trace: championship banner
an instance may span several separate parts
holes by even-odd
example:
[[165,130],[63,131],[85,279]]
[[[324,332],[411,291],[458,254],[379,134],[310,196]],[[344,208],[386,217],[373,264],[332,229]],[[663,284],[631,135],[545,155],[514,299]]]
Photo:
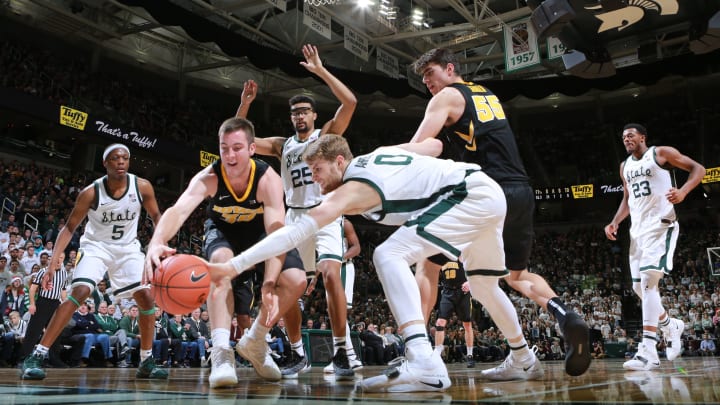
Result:
[[703,177],[702,182],[704,184],[708,183],[719,182],[720,180],[720,167],[715,167],[713,168],[707,168],[706,171],[706,175]]
[[83,131],[84,131],[88,118],[88,113],[62,105],[60,107],[60,111],[59,124],[66,126]]
[[559,38],[550,35],[547,39],[547,58],[550,60],[560,58],[565,53],[566,49],[565,45],[561,42]]
[[533,27],[528,18],[506,24],[503,28],[505,49],[506,71],[509,72],[536,65],[540,63],[540,54],[537,42],[537,36]]
[[219,155],[214,154],[206,151],[200,150],[200,166],[202,167],[206,167],[211,164],[218,160],[219,160]]
[[408,65],[406,72],[407,80],[408,78],[408,83],[410,87],[415,89],[422,93],[427,93],[427,89],[426,85],[422,82],[422,78],[414,72],[414,70]]
[[384,73],[393,78],[399,78],[399,66],[398,59],[394,56],[384,51],[378,46],[376,56],[376,69]]
[[358,32],[346,26],[344,29],[344,48],[365,61],[369,61],[369,43],[368,38],[364,36]]
[[331,39],[331,18],[329,14],[305,2],[303,13],[303,24],[309,27],[313,30],[327,39]]
[[573,197],[574,199],[578,199],[593,198],[594,184],[586,184],[584,185],[573,185],[571,186]]
[[265,0],[266,2],[271,4],[275,7],[283,11],[283,12],[287,11],[287,4],[285,0]]

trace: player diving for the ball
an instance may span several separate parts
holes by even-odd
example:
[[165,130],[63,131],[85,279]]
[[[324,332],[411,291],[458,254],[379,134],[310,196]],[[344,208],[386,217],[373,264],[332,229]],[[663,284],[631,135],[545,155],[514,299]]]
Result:
[[[211,263],[225,262],[248,248],[268,234],[282,227],[284,223],[283,189],[279,175],[266,163],[255,158],[254,128],[251,122],[241,118],[232,118],[225,121],[219,129],[219,142],[220,160],[197,173],[174,205],[165,212],[158,224],[148,247],[146,263],[146,278],[150,281],[161,259],[176,252],[166,245],[200,203],[210,198],[207,210],[208,218],[205,224],[204,254]],[[286,254],[266,260],[262,288],[262,308],[254,323],[237,345],[238,353],[251,362],[256,372],[267,380],[280,380],[281,372],[267,350],[265,335],[281,316],[287,319],[298,316],[297,325],[301,323],[297,301],[303,294],[306,282],[301,260],[295,249]],[[235,362],[229,339],[232,316],[238,304],[230,277],[212,283],[207,303],[212,327],[211,336],[213,344],[211,355],[212,368],[209,377],[210,387],[215,388],[236,385],[238,381],[235,369]]]

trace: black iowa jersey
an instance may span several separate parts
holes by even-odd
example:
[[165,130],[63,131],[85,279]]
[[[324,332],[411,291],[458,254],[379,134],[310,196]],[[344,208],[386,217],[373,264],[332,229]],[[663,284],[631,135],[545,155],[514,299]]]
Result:
[[440,282],[441,286],[445,289],[456,289],[458,290],[462,288],[462,286],[467,280],[464,269],[461,263],[453,261],[451,261],[442,266],[440,277]]
[[251,159],[251,171],[248,186],[243,195],[236,195],[229,183],[222,165],[219,160],[213,163],[213,169],[218,178],[218,185],[216,194],[211,198],[207,208],[208,221],[211,221],[214,226],[224,234],[227,239],[233,243],[233,247],[239,252],[248,248],[257,242],[265,232],[265,227],[263,217],[263,204],[257,201],[256,193],[259,181],[270,166],[261,160]]
[[469,82],[449,84],[459,90],[465,99],[465,110],[459,120],[450,126],[443,129],[443,135],[438,138],[442,140],[444,146],[443,157],[453,160],[479,164],[484,172],[499,183],[506,182],[529,181],[518,150],[514,135],[505,116],[504,110],[497,97],[485,87]]

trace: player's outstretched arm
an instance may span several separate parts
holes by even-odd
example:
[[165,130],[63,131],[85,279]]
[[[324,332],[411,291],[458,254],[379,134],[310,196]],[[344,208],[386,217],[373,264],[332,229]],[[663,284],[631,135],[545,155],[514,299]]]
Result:
[[[270,156],[281,158],[282,148],[286,138],[282,137],[269,137],[265,138],[255,137],[256,153],[261,155]],[[241,101],[236,112],[236,118],[246,118],[251,105],[258,93],[258,84],[252,80],[247,80],[243,86],[243,91],[241,95]]]
[[310,210],[308,214],[297,222],[283,227],[268,236],[250,248],[226,263],[210,264],[209,267],[213,280],[219,280],[225,277],[233,278],[254,265],[271,257],[277,256],[290,250],[306,239],[316,234],[320,228],[330,223],[343,214],[360,214],[382,203],[380,196],[373,188],[366,184],[355,181],[351,181],[344,184],[327,196],[320,205]]
[[175,249],[168,247],[167,243],[177,232],[191,214],[207,196],[214,195],[217,189],[217,178],[212,170],[212,166],[208,166],[193,177],[188,186],[173,206],[167,209],[156,223],[155,230],[147,248],[144,273],[142,282],[147,283],[152,281],[154,269],[159,266],[162,258],[175,254]]
[[329,72],[323,65],[316,46],[307,44],[302,47],[303,54],[306,60],[304,62],[300,62],[302,66],[319,77],[324,81],[341,104],[332,119],[324,124],[320,134],[330,134],[342,135],[348,127],[357,104],[357,99],[350,89],[336,77]]

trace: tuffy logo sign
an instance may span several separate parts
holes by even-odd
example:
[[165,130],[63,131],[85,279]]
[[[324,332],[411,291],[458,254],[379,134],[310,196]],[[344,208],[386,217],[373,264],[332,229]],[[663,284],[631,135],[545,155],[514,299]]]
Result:
[[78,110],[68,107],[64,106],[60,106],[60,111],[59,124],[83,131],[87,122],[88,118],[88,114],[82,111]]
[[[604,4],[592,5],[584,8],[592,11],[599,10],[603,11],[594,16],[601,20],[602,24],[598,29],[598,33],[610,30],[617,29],[620,31],[629,27],[643,19],[647,11],[657,12],[661,15],[674,15],[678,13],[679,6],[677,0],[628,0],[627,2],[602,2]],[[616,7],[620,6],[624,3],[628,4],[627,6],[610,10],[606,4],[611,4]]]
[[572,185],[571,187],[574,200],[575,199],[593,198],[593,192],[594,188],[593,184],[587,184],[585,185]]
[[201,167],[206,167],[216,161],[219,160],[219,155],[214,154],[206,151],[201,150],[200,153],[200,163]]
[[702,182],[703,184],[708,183],[719,182],[720,180],[720,167],[716,167],[714,168],[707,168],[706,171],[706,175],[703,177]]

